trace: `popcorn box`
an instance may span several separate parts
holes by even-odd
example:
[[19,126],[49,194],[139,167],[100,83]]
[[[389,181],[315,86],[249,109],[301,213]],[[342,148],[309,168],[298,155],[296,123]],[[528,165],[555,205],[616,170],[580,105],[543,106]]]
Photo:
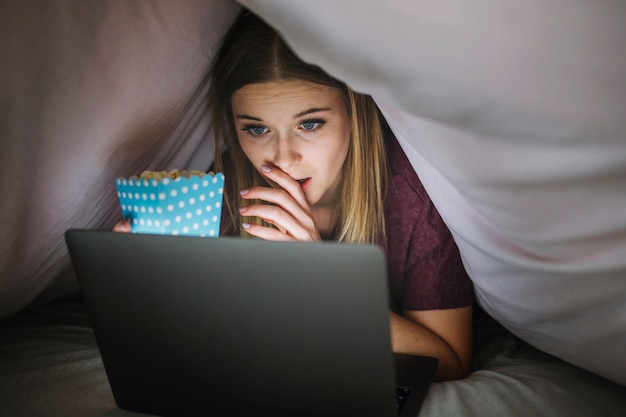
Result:
[[173,177],[153,178],[134,177],[126,178],[121,177],[116,179],[116,187],[123,217],[130,221],[132,233],[143,233],[213,237],[219,236],[224,183],[224,175],[220,173],[205,174]]

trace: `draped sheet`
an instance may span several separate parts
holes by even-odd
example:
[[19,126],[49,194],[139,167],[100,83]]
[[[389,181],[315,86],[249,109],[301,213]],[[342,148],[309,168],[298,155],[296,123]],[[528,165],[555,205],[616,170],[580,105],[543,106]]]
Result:
[[626,384],[626,258],[626,45],[626,4],[617,0],[604,2],[553,0],[538,2],[483,0],[468,2],[449,0],[439,2],[331,0],[308,2],[243,0],[246,5],[275,25],[303,59],[317,64],[360,91],[372,94],[379,102],[417,172],[458,243],[466,267],[474,283],[479,304],[515,334],[536,347],[620,383]]
[[221,36],[240,8],[232,1],[186,0],[182,2],[141,0],[31,1],[10,0],[0,2],[0,55],[4,58],[0,70],[0,297],[0,319],[14,314],[38,296],[42,302],[76,289],[62,233],[70,227],[111,228],[121,216],[113,184],[116,177],[136,174],[146,169],[208,169],[213,159],[211,128],[205,92],[205,74]]

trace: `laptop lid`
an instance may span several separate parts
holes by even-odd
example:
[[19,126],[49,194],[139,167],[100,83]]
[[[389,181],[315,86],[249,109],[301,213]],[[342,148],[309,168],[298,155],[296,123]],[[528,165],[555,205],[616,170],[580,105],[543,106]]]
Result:
[[415,417],[436,368],[436,359],[391,354],[385,257],[377,246],[328,243],[284,243],[235,238],[211,238],[113,233],[106,231],[68,230],[65,239],[92,322],[95,334],[116,403],[122,409],[164,416],[235,415],[264,412],[274,415],[320,415],[397,416],[394,362],[405,361],[402,385],[413,390],[402,411]]

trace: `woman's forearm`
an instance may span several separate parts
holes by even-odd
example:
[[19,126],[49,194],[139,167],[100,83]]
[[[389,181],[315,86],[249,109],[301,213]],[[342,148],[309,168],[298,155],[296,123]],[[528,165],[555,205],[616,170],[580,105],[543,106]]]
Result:
[[469,360],[467,352],[458,352],[443,338],[433,331],[424,326],[395,313],[391,312],[390,317],[392,348],[394,352],[435,357],[439,360],[439,365],[435,377],[438,381],[459,379],[467,376],[469,372]]

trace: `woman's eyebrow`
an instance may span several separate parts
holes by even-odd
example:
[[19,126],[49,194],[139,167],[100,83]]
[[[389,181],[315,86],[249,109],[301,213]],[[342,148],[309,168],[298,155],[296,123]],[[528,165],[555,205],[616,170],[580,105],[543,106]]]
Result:
[[[329,111],[333,109],[327,107],[325,108],[311,108],[303,111],[299,113],[294,116],[294,119],[302,117],[309,114],[325,111]],[[250,120],[255,121],[262,122],[264,121],[260,118],[246,114],[236,115],[236,119],[246,120]]]
[[325,111],[328,111],[332,109],[330,108],[313,108],[306,110],[295,115],[294,118],[299,118],[309,114]]
[[236,119],[249,120],[261,122],[264,121],[260,118],[245,114],[241,114],[243,115],[238,115],[237,114]]

